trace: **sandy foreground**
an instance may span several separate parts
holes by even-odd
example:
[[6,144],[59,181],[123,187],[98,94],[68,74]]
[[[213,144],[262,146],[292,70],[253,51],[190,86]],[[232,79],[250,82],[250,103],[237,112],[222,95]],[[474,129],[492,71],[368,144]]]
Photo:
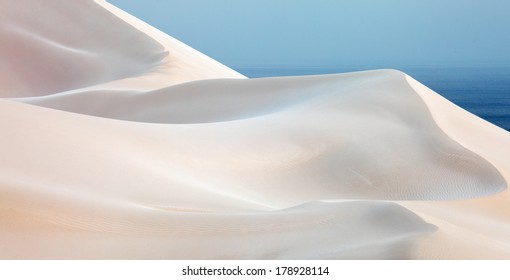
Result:
[[454,105],[404,73],[392,69],[330,75],[249,79],[103,1],[27,0],[0,0],[0,129],[0,257],[4,259],[510,259],[510,245],[510,134]]

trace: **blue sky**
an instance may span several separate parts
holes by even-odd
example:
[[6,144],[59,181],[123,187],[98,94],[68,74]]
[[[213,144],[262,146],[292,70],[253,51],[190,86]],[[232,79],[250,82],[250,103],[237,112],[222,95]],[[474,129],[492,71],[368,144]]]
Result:
[[510,66],[510,1],[504,0],[384,0],[255,0],[108,0],[113,4],[140,18],[163,31],[231,67],[338,67],[358,65],[384,67],[411,66]]

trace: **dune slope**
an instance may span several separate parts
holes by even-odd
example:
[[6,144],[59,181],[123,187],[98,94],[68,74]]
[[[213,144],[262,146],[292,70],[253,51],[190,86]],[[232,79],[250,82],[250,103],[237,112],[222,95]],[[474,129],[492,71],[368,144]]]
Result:
[[318,76],[249,79],[105,2],[50,0],[43,4],[33,0],[0,1],[0,42],[0,94],[0,127],[4,133],[0,141],[0,259],[389,259],[510,258],[510,200],[507,188],[510,177],[510,134],[455,106],[404,73],[392,69]]

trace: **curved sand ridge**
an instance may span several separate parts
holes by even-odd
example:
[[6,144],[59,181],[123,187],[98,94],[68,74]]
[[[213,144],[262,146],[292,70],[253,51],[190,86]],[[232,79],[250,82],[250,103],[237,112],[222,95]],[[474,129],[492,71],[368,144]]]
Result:
[[[127,88],[134,90],[165,86],[197,79],[216,78],[242,78],[243,76],[170,37],[161,33],[103,1],[82,0],[76,1],[49,0],[44,2],[29,0],[12,1],[1,0],[2,10],[0,14],[0,62],[0,97],[16,97],[37,96],[79,89],[83,92],[89,88]],[[102,6],[108,7],[111,11]]]
[[[0,72],[14,77],[0,84],[0,94],[10,99],[0,100],[0,126],[6,133],[0,140],[0,249],[0,258],[270,258],[508,258],[510,254],[510,223],[508,191],[510,138],[508,133],[458,108],[402,72],[386,70],[319,76],[248,79],[102,1],[50,1],[34,10],[22,9],[38,1],[5,2],[0,18],[5,21],[0,38],[10,41],[0,54],[14,71],[0,65]],[[71,27],[84,32],[65,37],[67,17],[79,18]],[[34,17],[36,10],[48,17]],[[32,79],[34,73],[41,73],[40,79]],[[16,47],[29,44],[29,50]]]
[[[154,149],[155,160],[169,168],[179,168],[179,175],[200,172],[201,176],[193,176],[197,183],[214,185],[214,189],[253,199],[258,198],[260,203],[279,208],[319,199],[458,199],[490,194],[500,191],[507,185],[500,174],[485,160],[451,140],[437,127],[424,103],[408,84],[403,74],[397,71],[385,70],[361,73],[308,77],[241,80],[223,80],[199,81],[139,94],[115,91],[58,95],[47,98],[32,99],[34,104],[90,115],[140,122],[166,123],[163,135],[161,127],[139,132],[140,123],[128,124],[134,134],[147,136],[145,152]],[[151,143],[156,142],[169,144],[161,147]],[[135,148],[127,146],[126,154]],[[131,142],[118,138],[115,142]],[[186,127],[174,124],[195,124]],[[56,129],[64,129],[63,123]],[[131,139],[135,136],[121,136]]]

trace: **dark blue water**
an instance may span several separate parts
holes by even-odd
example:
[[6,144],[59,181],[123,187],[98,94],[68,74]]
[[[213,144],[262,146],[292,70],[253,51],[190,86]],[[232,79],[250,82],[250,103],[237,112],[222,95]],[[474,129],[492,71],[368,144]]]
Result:
[[[461,107],[500,127],[510,131],[510,67],[450,68],[421,67],[401,67],[397,69],[405,72],[435,91]],[[368,67],[355,67],[347,68],[241,68],[236,70],[251,78],[281,76],[309,75],[339,73],[372,69]]]

